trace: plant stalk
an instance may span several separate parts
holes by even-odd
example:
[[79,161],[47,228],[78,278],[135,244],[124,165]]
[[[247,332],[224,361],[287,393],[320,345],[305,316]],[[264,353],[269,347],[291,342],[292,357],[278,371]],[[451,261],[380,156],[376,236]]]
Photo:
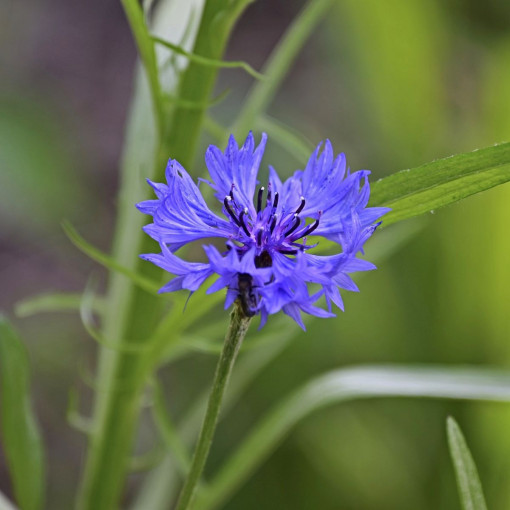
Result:
[[[93,414],[94,428],[88,446],[85,467],[77,502],[77,510],[111,510],[117,507],[121,495],[138,419],[143,388],[156,364],[153,353],[159,346],[153,346],[157,325],[163,314],[163,301],[137,288],[122,275],[112,273],[108,291],[108,309],[104,319],[103,333],[110,343],[118,345],[119,349],[101,347],[98,366],[97,387]],[[161,278],[161,270],[138,258],[138,254],[157,251],[154,241],[141,232],[142,216],[133,205],[148,196],[149,192],[141,177],[141,170],[148,177],[157,182],[163,181],[166,162],[169,157],[175,158],[187,168],[191,166],[198,143],[205,109],[199,111],[177,106],[171,117],[161,122],[164,111],[154,73],[153,49],[147,46],[147,29],[140,26],[144,21],[131,0],[123,0],[123,5],[134,9],[127,13],[149,80],[153,107],[158,110],[153,126],[133,124],[137,129],[132,131],[130,141],[135,144],[141,136],[154,152],[144,160],[132,162],[128,159],[123,162],[121,190],[119,196],[119,210],[113,254],[116,260],[140,274],[155,280]],[[249,0],[238,0],[233,7],[230,0],[206,0],[195,43],[193,53],[211,59],[220,60],[233,25]],[[208,104],[218,71],[191,61],[179,80],[178,97],[197,104]],[[135,354],[122,352],[123,343],[134,341],[148,347],[146,353]],[[143,115],[143,109],[133,109],[133,120]],[[138,154],[126,150],[135,161]],[[149,367],[149,359],[154,363]],[[148,137],[147,128],[152,135]]]
[[212,442],[223,398],[231,372],[242,342],[248,330],[251,318],[245,316],[239,302],[236,300],[231,316],[229,328],[226,335],[222,352],[218,361],[206,412],[193,457],[191,467],[184,485],[181,491],[177,505],[175,510],[187,510],[190,506],[206,462]]

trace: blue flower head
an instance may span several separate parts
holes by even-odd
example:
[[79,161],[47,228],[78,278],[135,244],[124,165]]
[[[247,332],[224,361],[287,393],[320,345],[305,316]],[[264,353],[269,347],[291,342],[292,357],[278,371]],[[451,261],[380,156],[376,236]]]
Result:
[[[136,204],[140,211],[153,217],[153,222],[143,229],[161,245],[161,253],[140,255],[144,258],[176,276],[159,291],[168,292],[184,289],[194,292],[212,275],[218,276],[206,292],[211,293],[226,288],[226,309],[238,298],[246,316],[260,314],[262,326],[269,315],[283,311],[304,328],[301,311],[320,317],[332,317],[332,303],[344,310],[339,289],[358,290],[349,273],[374,269],[374,264],[356,257],[379,224],[374,222],[390,209],[367,206],[370,192],[368,180],[369,171],[363,170],[352,173],[347,169],[344,153],[335,157],[330,141],[319,145],[312,154],[304,170],[298,170],[283,183],[274,169],[270,166],[268,182],[260,186],[257,177],[267,138],[264,133],[257,148],[251,132],[240,149],[232,135],[223,154],[215,145],[208,148],[205,158],[211,181],[203,181],[212,188],[222,208],[223,217],[211,212],[197,186],[185,169],[175,160],[170,160],[166,169],[167,184],[149,182],[158,198]],[[190,242],[209,238],[224,238],[226,247],[221,251],[211,244],[203,246],[208,263],[187,262],[175,254],[179,249]],[[318,243],[317,236],[334,242],[340,250],[336,255],[324,256],[312,254],[312,250]],[[316,303],[324,295],[328,310],[317,307]],[[315,239],[310,245],[310,235]]]

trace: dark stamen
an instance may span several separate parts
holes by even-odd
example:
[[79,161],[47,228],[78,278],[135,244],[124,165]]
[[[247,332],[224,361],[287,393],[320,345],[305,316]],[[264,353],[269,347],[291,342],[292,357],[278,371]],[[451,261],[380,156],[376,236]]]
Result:
[[273,217],[270,227],[270,233],[272,234],[276,225],[277,220],[277,216],[276,213]]
[[297,229],[300,224],[301,221],[298,215],[296,213],[294,216],[294,223],[291,227],[291,228],[287,230],[284,234],[284,237],[286,237]]
[[244,221],[244,216],[248,213],[248,209],[246,207],[241,213],[239,217],[240,226],[242,227],[247,236],[249,236],[251,235]]
[[278,192],[276,192],[274,197],[273,206],[276,210],[278,204],[279,196]]
[[257,212],[258,214],[261,210],[262,204],[262,199],[265,188],[262,186],[259,190],[257,200]]
[[297,240],[308,235],[314,231],[319,225],[320,220],[318,218],[314,223],[310,225],[307,229],[302,232],[299,237],[294,240]]
[[291,255],[295,255],[297,254],[297,250],[278,250],[280,253],[285,254]]
[[260,246],[261,246],[262,242],[262,239],[263,229],[259,229],[257,233],[257,245]]
[[229,214],[236,224],[237,226],[241,226],[241,225],[238,219],[232,210],[230,206],[230,203],[232,200],[231,196],[227,196],[224,200],[224,204],[225,208]]
[[295,214],[299,214],[303,209],[305,205],[305,201],[304,197],[300,196],[301,201],[300,205],[296,211]]

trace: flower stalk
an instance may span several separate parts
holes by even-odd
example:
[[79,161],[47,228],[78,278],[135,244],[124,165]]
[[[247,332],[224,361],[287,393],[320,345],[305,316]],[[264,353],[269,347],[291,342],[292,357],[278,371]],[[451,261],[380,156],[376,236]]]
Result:
[[206,412],[197,443],[188,475],[179,497],[176,510],[187,510],[190,506],[206,462],[212,442],[223,398],[231,372],[241,345],[250,325],[251,319],[244,314],[240,301],[237,299],[231,313],[229,327],[217,366]]

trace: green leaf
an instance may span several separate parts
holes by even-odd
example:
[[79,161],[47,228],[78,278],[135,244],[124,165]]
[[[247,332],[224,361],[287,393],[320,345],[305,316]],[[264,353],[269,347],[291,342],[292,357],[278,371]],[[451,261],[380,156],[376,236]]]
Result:
[[510,181],[510,143],[506,143],[442,159],[411,169],[398,172],[380,180],[372,184],[370,205],[391,207],[392,211],[384,217],[384,225],[386,225],[428,212],[432,212],[436,209],[453,203],[476,193],[486,190],[503,183]]
[[452,417],[448,417],[447,422],[447,431],[449,448],[456,476],[459,493],[461,500],[463,510],[487,510],[481,484],[475,464],[460,428],[456,422]]
[[205,66],[219,68],[241,68],[253,77],[259,80],[264,80],[265,76],[258,72],[245,62],[241,61],[225,61],[212,59],[208,58],[188,52],[178,45],[174,44],[159,37],[152,36],[153,41],[171,50],[180,55],[186,56],[189,60]]
[[138,286],[149,293],[157,295],[160,285],[124,266],[120,264],[110,256],[105,254],[93,246],[80,236],[74,227],[67,221],[63,221],[62,226],[66,234],[72,243],[81,251],[100,264],[111,270],[118,272],[128,277]]
[[[46,293],[28,298],[18,302],[15,306],[15,314],[19,317],[25,318],[40,313],[71,311],[79,311],[82,298],[82,294],[66,293]],[[93,309],[96,313],[100,313],[104,308],[105,300],[97,296],[92,304]]]
[[143,64],[148,80],[157,132],[159,137],[163,135],[165,122],[161,101],[161,88],[154,45],[149,33],[140,4],[135,0],[120,0],[123,7],[135,40],[141,61]]
[[199,493],[194,510],[209,510],[216,508],[228,499],[270,454],[295,425],[308,415],[326,406],[347,401],[378,397],[422,397],[502,401],[510,402],[510,372],[480,369],[442,367],[366,366],[333,371],[310,381],[277,405],[255,426],[253,431],[229,459],[207,486]]
[[44,470],[43,449],[40,435],[31,409],[29,393],[29,364],[27,354],[20,338],[6,318],[0,316],[0,381],[1,435],[3,448],[12,482],[16,500],[22,510],[35,510],[42,507],[44,491]]
[[92,338],[102,346],[119,352],[138,354],[148,350],[148,346],[146,344],[129,340],[124,340],[123,342],[116,344],[107,341],[95,324],[93,303],[95,302],[95,297],[93,289],[94,285],[93,279],[90,279],[83,293],[79,311],[83,326]]

